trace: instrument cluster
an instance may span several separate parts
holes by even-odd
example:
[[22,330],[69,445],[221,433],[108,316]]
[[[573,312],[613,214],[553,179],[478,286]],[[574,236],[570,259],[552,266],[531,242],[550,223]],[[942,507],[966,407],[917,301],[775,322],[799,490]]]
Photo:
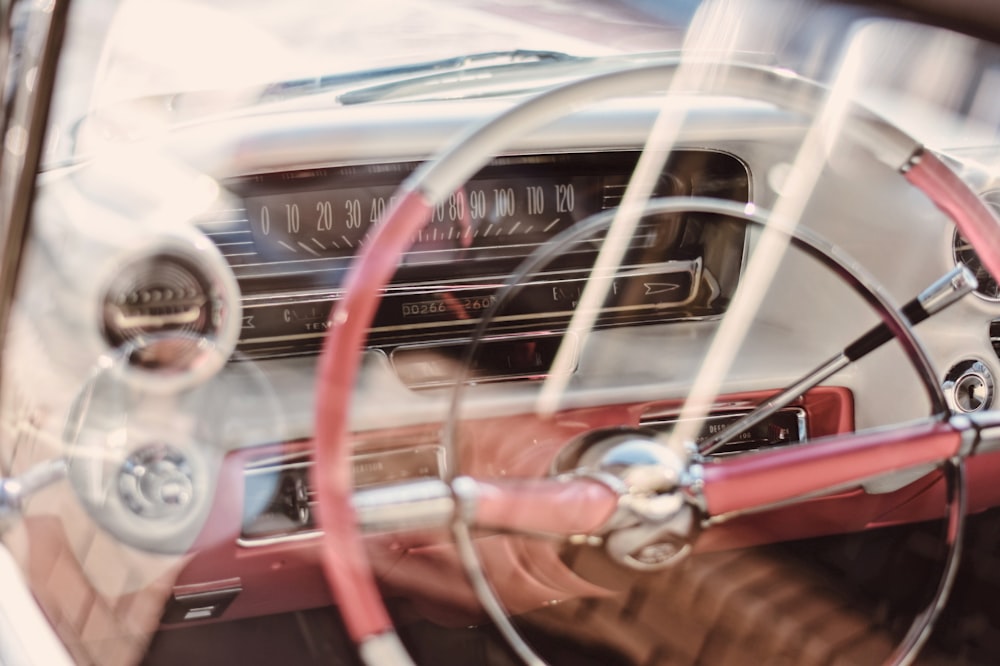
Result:
[[[509,155],[498,157],[435,209],[430,222],[415,236],[381,302],[368,342],[391,357],[400,377],[410,386],[434,385],[448,381],[448,371],[425,364],[427,346],[447,355],[460,349],[462,340],[496,303],[498,290],[527,258],[548,242],[567,242],[550,262],[523,281],[516,294],[493,318],[490,357],[503,367],[476,368],[482,377],[507,378],[543,373],[592,273],[604,230],[576,243],[558,240],[578,225],[620,204],[639,154],[628,151]],[[200,220],[199,227],[213,240],[232,268],[242,292],[242,330],[238,350],[253,359],[315,354],[322,341],[331,309],[342,296],[341,287],[348,264],[393,203],[395,189],[419,165],[414,161],[336,166],[239,177],[225,182],[244,207],[214,213]],[[741,272],[746,241],[746,225],[697,214],[643,217],[621,267],[615,273],[598,318],[601,327],[711,318],[723,313]],[[690,149],[674,153],[655,185],[654,197],[705,196],[745,202],[750,198],[749,173],[743,162],[724,152]]]

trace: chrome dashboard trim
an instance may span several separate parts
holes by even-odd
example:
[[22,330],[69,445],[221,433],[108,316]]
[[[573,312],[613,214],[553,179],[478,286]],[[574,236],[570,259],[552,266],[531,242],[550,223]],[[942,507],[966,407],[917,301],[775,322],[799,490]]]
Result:
[[[676,411],[656,412],[648,414],[643,414],[639,424],[642,427],[656,428],[676,425],[682,421]],[[703,421],[708,429],[713,429],[713,424],[728,419],[739,418],[755,412],[754,408],[738,409],[720,409],[712,409],[710,414],[703,419],[693,419]],[[774,413],[791,413],[795,415],[797,429],[795,434],[797,439],[790,443],[801,443],[808,440],[808,427],[806,409],[792,406],[779,409]],[[731,453],[722,451],[712,455],[733,455],[744,452],[740,451]],[[725,443],[727,444],[740,443],[738,438]],[[769,446],[776,446],[779,444],[772,444]],[[726,428],[723,424],[720,428]]]
[[[291,168],[304,169],[346,165],[376,164],[391,161],[425,160],[433,150],[470,125],[494,116],[511,107],[511,98],[464,100],[461,106],[439,101],[337,108],[337,125],[331,125],[329,111],[305,111],[232,118],[223,125],[204,123],[179,128],[175,133],[171,151],[220,179],[275,172]],[[663,106],[663,101],[648,97],[609,101],[580,111],[556,125],[529,134],[499,154],[514,155],[525,152],[563,154],[591,151],[634,150],[644,142],[649,127]],[[696,106],[699,110],[688,117],[689,125],[677,148],[694,148],[732,141],[732,123],[740,123],[742,140],[775,140],[800,134],[807,125],[800,115],[779,111],[767,103],[733,99],[678,95],[668,102],[678,108]],[[419,118],[420,131],[412,131],[412,124],[398,122],[400,117]],[[713,151],[733,154],[733,149],[711,147]]]
[[[358,454],[351,456],[351,464],[356,470],[359,465],[373,464],[378,465],[387,456],[404,456],[432,452],[436,469],[436,475],[418,475],[380,482],[356,483],[356,489],[360,491],[367,490],[375,492],[382,487],[389,487],[393,484],[416,483],[423,481],[440,481],[445,467],[445,452],[443,447],[431,441],[427,441],[419,444],[412,443],[408,446]],[[308,494],[310,511],[315,507],[314,492],[307,472],[315,465],[308,450],[298,452],[266,457],[246,463],[243,470],[244,478],[272,474],[280,476],[285,471],[307,471],[306,487]],[[313,540],[322,536],[322,531],[314,528],[262,536],[247,536],[242,534],[236,538],[235,543],[242,548],[257,548],[279,544]]]
[[[629,267],[619,272],[620,277],[637,277],[646,272],[663,271],[686,272],[695,283],[685,300],[669,303],[671,309],[691,304],[698,295],[697,284],[704,271],[701,260],[688,262],[667,261]],[[339,301],[342,291],[327,292],[322,295],[315,293],[290,293],[277,296],[270,295],[262,297],[246,296],[243,307],[244,316],[251,316],[250,312],[256,308],[279,307],[283,305],[324,304]],[[409,295],[427,295],[439,293],[459,293],[481,288],[499,287],[498,277],[471,278],[468,284],[458,286],[438,284],[416,289],[417,285],[393,285],[387,290],[387,294],[404,296]],[[391,326],[375,326],[370,329],[372,333],[420,330],[439,328],[468,327],[479,322],[479,317],[461,320],[438,322],[410,323]],[[242,341],[243,344],[270,343],[323,338],[326,334],[325,326],[323,330],[312,333],[254,338]],[[527,321],[572,315],[571,310],[557,310],[539,313],[518,315],[503,315],[495,317],[490,321],[501,322]],[[654,309],[660,309],[656,305],[640,304],[601,308],[603,313],[623,313]],[[572,277],[563,279],[546,279],[530,282],[527,286],[559,285],[570,282]],[[696,321],[712,319],[718,315],[680,317],[685,321]],[[259,298],[270,302],[253,302]],[[584,270],[572,272],[584,274]]]
[[261,548],[275,545],[306,542],[320,539],[323,535],[322,530],[311,530],[291,534],[268,537],[247,538],[240,536],[235,541],[236,545],[243,548]]

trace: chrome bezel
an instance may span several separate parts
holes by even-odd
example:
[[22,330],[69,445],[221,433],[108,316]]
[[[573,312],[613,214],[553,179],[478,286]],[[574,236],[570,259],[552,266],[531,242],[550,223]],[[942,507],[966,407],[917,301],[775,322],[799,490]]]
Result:
[[[127,379],[154,393],[171,393],[199,385],[213,376],[224,367],[236,349],[242,318],[242,307],[239,288],[231,269],[214,244],[199,233],[158,234],[141,247],[130,249],[115,262],[116,267],[102,282],[95,313],[96,323],[106,346],[105,364],[123,367],[123,374]],[[144,261],[162,261],[172,257],[206,289],[206,297],[212,302],[211,329],[184,343],[194,345],[197,351],[185,358],[183,364],[152,367],[134,364],[130,360],[135,350],[129,343],[115,344],[106,328],[104,311],[106,299],[123,277],[123,271],[140,269]],[[170,338],[170,333],[156,339]]]

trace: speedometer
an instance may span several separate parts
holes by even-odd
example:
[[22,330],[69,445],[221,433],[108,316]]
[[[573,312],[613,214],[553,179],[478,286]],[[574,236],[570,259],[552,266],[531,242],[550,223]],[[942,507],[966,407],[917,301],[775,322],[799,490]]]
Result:
[[[490,249],[539,244],[571,226],[581,218],[599,211],[606,178],[598,175],[582,176],[565,175],[557,177],[546,176],[476,179],[437,206],[430,222],[414,239],[406,261],[447,261],[449,253],[469,250],[481,255]],[[281,260],[352,256],[394,201],[395,184],[286,192],[247,198],[246,205],[255,241],[260,251],[270,259]]]
[[[619,202],[635,159],[632,153],[514,156],[499,159],[436,207],[427,226],[418,233],[403,260],[403,264],[443,263],[472,258],[524,257],[531,249],[586,218]],[[415,162],[395,164],[350,166],[260,177],[245,197],[246,212],[258,255],[269,263],[352,257],[391,206],[398,184],[418,166]],[[684,188],[671,174],[665,173],[656,187],[656,196],[680,195]]]

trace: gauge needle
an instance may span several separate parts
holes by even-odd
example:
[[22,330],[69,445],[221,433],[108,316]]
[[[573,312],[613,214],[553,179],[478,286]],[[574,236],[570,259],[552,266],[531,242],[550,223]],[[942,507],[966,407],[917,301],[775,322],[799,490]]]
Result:
[[470,247],[473,239],[471,215],[465,188],[456,191],[456,195],[459,199],[460,209],[463,213],[459,218],[458,223],[461,230],[459,238],[461,247],[465,249]]
[[[761,422],[812,388],[853,362],[862,358],[892,339],[894,334],[887,324],[883,323],[874,327],[862,335],[840,352],[773,397],[758,405],[753,411],[738,419],[722,430],[702,441],[698,448],[700,455],[711,454],[738,435]],[[901,308],[903,316],[911,326],[916,325],[947,307],[977,287],[977,281],[971,271],[963,265],[958,265]]]

